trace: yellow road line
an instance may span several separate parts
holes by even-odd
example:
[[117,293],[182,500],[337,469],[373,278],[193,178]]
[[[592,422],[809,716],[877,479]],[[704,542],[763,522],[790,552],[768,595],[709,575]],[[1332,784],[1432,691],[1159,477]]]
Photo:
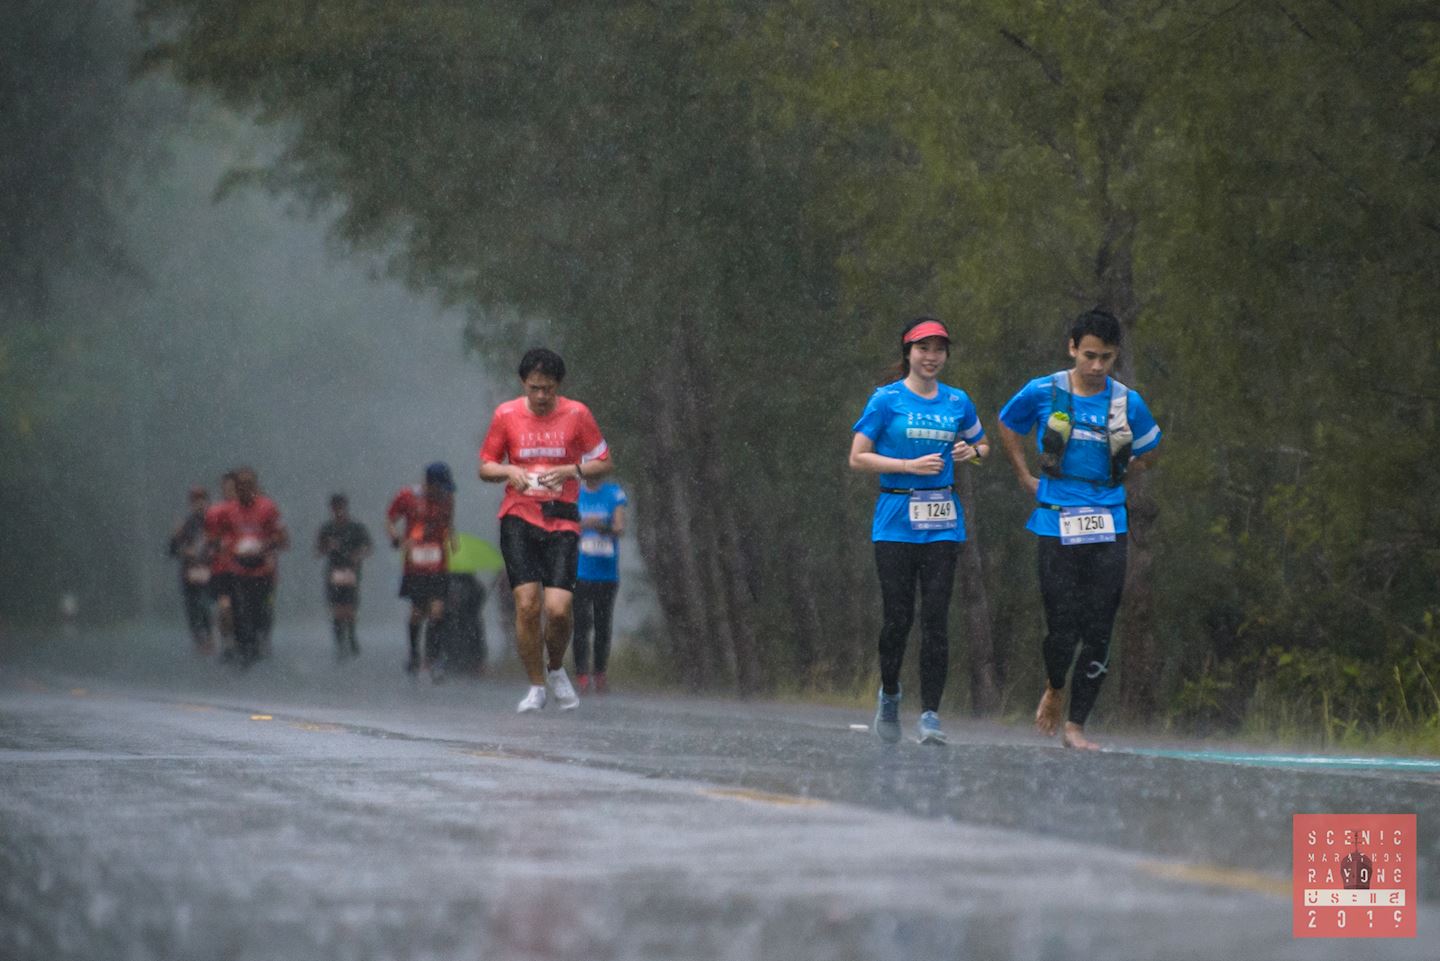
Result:
[[314,732],[342,732],[346,729],[339,725],[325,723],[307,722],[291,722],[290,727],[300,730]]
[[250,720],[255,721],[268,721],[273,720],[273,716],[266,714],[254,714],[250,716]]
[[70,689],[69,693],[73,696],[80,697],[88,696],[89,692],[86,688],[77,687]]
[[719,798],[787,806],[824,806],[826,802],[816,799],[792,795],[778,794],[747,789],[702,789],[699,793],[705,796]]
[[1187,882],[1287,897],[1291,895],[1292,890],[1290,882],[1266,874],[1226,868],[1214,865],[1148,861],[1141,863],[1140,868],[1145,873],[1168,880]]
[[455,753],[467,756],[488,759],[512,759],[510,755],[499,752],[469,749],[459,749]]

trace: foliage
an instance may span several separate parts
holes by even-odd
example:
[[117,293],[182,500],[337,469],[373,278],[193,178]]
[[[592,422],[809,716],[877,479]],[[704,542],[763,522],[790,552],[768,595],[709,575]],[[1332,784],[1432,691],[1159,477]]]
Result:
[[[345,210],[338,232],[355,247],[392,252],[396,272],[473,309],[472,343],[501,371],[526,339],[550,338],[575,358],[573,393],[591,400],[638,489],[646,556],[661,593],[675,665],[691,683],[755,686],[798,676],[843,689],[871,671],[875,612],[865,529],[870,485],[842,471],[848,428],[902,318],[928,308],[964,332],[947,376],[977,396],[986,421],[1027,378],[1063,365],[1064,319],[1097,301],[1112,305],[1127,326],[1124,377],[1144,393],[1166,431],[1165,466],[1135,492],[1137,575],[1121,636],[1123,704],[1143,713],[1174,699],[1184,712],[1232,720],[1261,695],[1297,704],[1308,684],[1328,694],[1324,717],[1373,721],[1416,710],[1414,627],[1435,602],[1440,520],[1434,497],[1437,256],[1440,234],[1440,19],[1420,0],[1237,5],[1231,2],[874,4],[840,0],[565,5],[526,0],[479,4],[369,0],[149,0],[155,63],[292,133],[285,155],[244,178]],[[1032,545],[1020,528],[1026,504],[1002,469],[977,481],[999,675],[1008,692],[1026,700],[1039,681]]]

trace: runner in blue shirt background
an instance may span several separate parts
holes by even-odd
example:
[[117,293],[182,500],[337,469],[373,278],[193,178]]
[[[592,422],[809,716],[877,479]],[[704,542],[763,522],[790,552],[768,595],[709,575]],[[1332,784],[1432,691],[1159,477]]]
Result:
[[[604,694],[608,689],[607,667],[612,635],[613,613],[619,586],[619,538],[624,533],[627,497],[620,485],[610,481],[587,480],[580,489],[577,504],[581,519],[577,580],[574,593],[572,646],[575,666],[577,691],[583,695],[593,686],[595,693]],[[593,626],[594,640],[592,673],[590,634]]]
[[955,464],[988,456],[989,449],[973,403],[965,391],[940,383],[937,377],[950,355],[951,337],[945,325],[933,317],[919,317],[904,326],[901,336],[901,359],[894,382],[876,388],[855,427],[849,459],[852,470],[879,475],[880,488],[871,529],[881,590],[883,621],[879,642],[881,681],[874,724],[876,734],[890,743],[899,739],[900,670],[914,616],[916,588],[920,593],[921,621],[920,675],[922,711],[917,729],[920,743],[944,744],[938,713],[948,671],[948,613],[960,544],[965,540],[964,517],[953,488]]
[[[1006,455],[1022,486],[1038,500],[1026,528],[1039,535],[1037,567],[1048,632],[1042,647],[1048,682],[1036,713],[1036,729],[1051,736],[1059,727],[1067,675],[1076,660],[1069,710],[1061,741],[1068,747],[1097,749],[1082,731],[1108,669],[1109,645],[1126,575],[1128,519],[1125,504],[1124,478],[1154,465],[1161,433],[1141,395],[1110,377],[1119,356],[1123,328],[1112,314],[1098,308],[1080,315],[1071,326],[1067,345],[1074,367],[1030,381],[1001,409],[1000,432]],[[1038,478],[1029,468],[1023,436],[1036,429],[1041,474]]]

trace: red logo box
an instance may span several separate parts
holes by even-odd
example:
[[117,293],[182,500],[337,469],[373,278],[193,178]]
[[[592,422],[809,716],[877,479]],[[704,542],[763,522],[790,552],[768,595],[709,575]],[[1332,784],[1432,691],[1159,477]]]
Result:
[[1293,816],[1293,933],[1295,937],[1415,937],[1417,928],[1416,821],[1415,814],[1297,814]]

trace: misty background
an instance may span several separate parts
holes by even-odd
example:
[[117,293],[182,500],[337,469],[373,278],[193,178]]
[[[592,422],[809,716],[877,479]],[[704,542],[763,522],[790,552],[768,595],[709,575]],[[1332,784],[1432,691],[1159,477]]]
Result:
[[[0,568],[0,622],[56,623],[63,593],[76,594],[82,623],[142,616],[184,632],[175,565],[164,549],[194,483],[219,496],[219,474],[241,464],[253,466],[291,531],[291,548],[281,556],[277,601],[282,639],[286,620],[328,617],[314,539],[334,491],[350,495],[352,516],[368,526],[376,549],[366,568],[361,630],[372,639],[399,638],[406,604],[395,596],[401,565],[384,538],[383,513],[399,487],[419,483],[426,463],[447,460],[457,480],[456,527],[496,543],[500,488],[476,479],[477,451],[495,404],[518,393],[515,379],[486,374],[519,358],[484,357],[466,345],[465,312],[416,293],[385,272],[384,257],[348,251],[330,239],[331,212],[250,187],[225,189],[228,175],[264,163],[280,150],[280,137],[160,74],[133,77],[142,44],[131,3],[21,3],[16,21],[31,28],[8,34],[5,122],[11,129],[25,117],[44,129],[19,156],[15,137],[8,137],[7,280],[2,370],[6,381]],[[622,637],[645,618],[643,575],[633,547],[623,553],[629,583],[616,615]],[[492,657],[507,653],[492,632]],[[524,323],[543,338],[544,323]]]

